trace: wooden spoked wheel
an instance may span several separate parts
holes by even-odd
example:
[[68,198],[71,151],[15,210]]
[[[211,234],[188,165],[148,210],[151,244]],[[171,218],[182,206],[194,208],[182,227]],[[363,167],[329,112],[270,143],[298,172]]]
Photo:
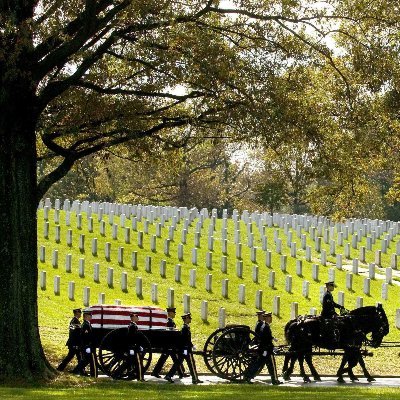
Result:
[[257,356],[257,352],[259,344],[256,334],[247,326],[238,326],[226,329],[221,333],[216,341],[215,341],[212,353],[213,367],[215,372],[219,377],[233,381],[240,381],[244,379],[244,373]]
[[217,375],[217,371],[214,367],[213,355],[213,351],[215,344],[215,343],[222,333],[227,328],[221,328],[223,329],[218,329],[211,334],[206,341],[204,346],[203,349],[203,358],[206,365],[209,371]]
[[106,374],[114,379],[120,379],[131,380],[136,378],[137,372],[129,354],[129,350],[134,348],[136,352],[142,348],[143,350],[139,352],[142,359],[143,373],[146,371],[150,364],[152,356],[151,346],[147,337],[140,331],[135,335],[135,343],[130,343],[128,337],[128,328],[119,328],[108,333],[103,339],[99,347],[99,361],[102,369]]

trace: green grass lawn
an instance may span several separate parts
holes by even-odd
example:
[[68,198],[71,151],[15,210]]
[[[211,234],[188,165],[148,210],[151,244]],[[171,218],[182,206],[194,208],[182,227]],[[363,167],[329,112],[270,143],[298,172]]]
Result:
[[[274,296],[281,296],[281,314],[274,318],[272,329],[280,344],[284,343],[283,327],[290,318],[290,303],[298,302],[300,314],[307,314],[312,306],[320,310],[320,288],[328,278],[328,268],[334,268],[335,256],[328,256],[328,266],[320,266],[320,277],[318,281],[313,280],[311,274],[311,264],[320,262],[320,254],[314,250],[314,244],[307,233],[307,244],[312,247],[312,262],[305,261],[305,251],[301,250],[300,240],[294,230],[293,239],[297,244],[297,258],[303,261],[303,276],[296,276],[296,259],[291,257],[283,230],[276,227],[266,229],[268,249],[272,251],[272,268],[265,267],[265,256],[261,248],[261,239],[257,227],[253,224],[254,241],[258,249],[256,263],[250,261],[250,250],[247,246],[246,225],[241,221],[243,278],[237,278],[233,220],[228,220],[228,236],[227,273],[221,272],[221,236],[222,220],[216,221],[212,269],[206,269],[207,239],[210,220],[204,221],[197,265],[192,265],[191,252],[194,247],[195,220],[189,228],[183,261],[178,260],[177,249],[181,239],[182,222],[178,224],[174,239],[171,243],[170,255],[166,256],[163,251],[164,241],[168,236],[168,221],[162,231],[162,237],[157,239],[157,252],[150,251],[150,237],[155,234],[155,225],[150,224],[148,234],[144,234],[144,246],[140,249],[137,244],[137,232],[131,231],[131,243],[126,245],[121,228],[115,241],[111,236],[111,226],[106,215],[102,218],[106,221],[106,235],[101,237],[97,217],[93,213],[94,229],[92,233],[88,232],[86,214],[82,212],[82,229],[77,229],[75,213],[71,213],[71,227],[65,227],[65,212],[60,212],[61,242],[55,243],[54,211],[50,211],[50,227],[48,240],[43,237],[43,210],[38,210],[38,246],[44,245],[46,249],[46,261],[38,265],[39,271],[47,271],[47,290],[38,289],[40,333],[46,354],[53,365],[57,364],[66,352],[65,344],[68,333],[68,325],[72,309],[82,306],[83,288],[89,285],[91,289],[91,304],[97,304],[99,293],[105,293],[106,304],[113,304],[118,298],[126,305],[151,305],[151,283],[158,283],[159,302],[153,305],[165,307],[168,287],[175,290],[175,304],[179,316],[183,311],[182,298],[186,293],[191,295],[191,309],[193,316],[192,330],[197,348],[201,350],[207,338],[218,326],[218,312],[221,306],[226,310],[228,324],[246,324],[253,327],[255,322],[255,295],[257,290],[263,290],[263,308],[271,309]],[[382,300],[381,295],[382,280],[376,279],[371,281],[371,296],[362,294],[363,276],[353,276],[353,290],[347,290],[345,285],[346,271],[335,269],[336,289],[334,293],[335,299],[339,290],[345,291],[345,308],[354,309],[358,295],[364,297],[364,305],[374,305],[378,302],[382,302],[389,319],[391,330],[385,340],[400,341],[400,335],[394,324],[400,297],[400,287],[394,284],[389,286],[389,300]],[[379,349],[374,351],[374,357],[367,358],[367,364],[372,374],[396,373],[399,364],[398,349]],[[341,359],[329,357],[320,357],[314,361],[321,373],[335,373]],[[279,236],[282,240],[282,252],[287,255],[287,272],[280,270],[280,255],[275,252],[274,230],[279,230]],[[390,254],[395,252],[396,243],[400,238],[399,234],[390,244],[388,254],[382,254],[382,266],[390,266]],[[200,307],[202,300],[208,300],[209,318],[206,323],[200,319]],[[374,258],[375,250],[380,248],[380,240],[377,240],[372,250],[367,252],[366,263],[359,266],[367,267]],[[137,298],[135,290],[135,277],[143,277],[143,296]],[[246,303],[241,305],[238,301],[238,287],[241,283],[246,285]],[[67,295],[68,281],[74,281],[76,286],[75,300],[69,300]],[[229,298],[223,298],[221,292],[221,280],[229,278]],[[119,283],[122,271],[128,272],[128,290],[123,292]],[[53,290],[53,280],[56,275],[61,276],[61,294],[56,296]],[[182,282],[174,282],[174,268],[177,263],[182,265]],[[114,268],[114,284],[111,288],[107,286],[106,277],[108,267]],[[190,269],[196,269],[197,279],[196,287],[189,287],[189,273]],[[208,293],[205,288],[205,275],[213,274],[213,290]],[[302,297],[302,284],[304,280],[310,281],[310,294],[308,298]],[[100,283],[93,282],[94,263],[100,263]],[[65,259],[67,254],[72,254],[72,273],[65,272]],[[161,260],[165,260],[167,265],[167,276],[163,279],[158,271]],[[59,268],[52,268],[51,257],[54,249],[58,250]],[[85,277],[79,277],[78,266],[80,257],[85,259]],[[285,290],[286,275],[292,275],[293,289],[289,294]],[[252,281],[252,265],[259,265],[259,283]],[[273,269],[276,275],[275,289],[268,286],[268,275]],[[98,240],[98,254],[94,257],[91,252],[91,241],[95,236]],[[106,241],[111,243],[111,262],[105,259],[104,248]],[[69,248],[66,243],[67,228],[73,229],[73,245]],[[78,246],[79,234],[85,234],[85,252],[80,252]],[[117,261],[118,246],[124,247],[124,262],[120,266]],[[138,265],[134,270],[131,266],[131,254],[134,250],[138,252]],[[145,272],[145,256],[152,256],[152,272]],[[351,249],[351,257],[358,258],[359,250]],[[322,240],[322,246],[329,254],[329,245]],[[344,253],[344,248],[336,245],[336,253]],[[143,223],[138,223],[138,231],[143,231]],[[352,260],[345,260],[343,255],[343,264],[351,264]],[[205,368],[198,359],[200,371]],[[364,237],[359,246],[366,245]],[[119,220],[116,216],[113,221],[118,224]],[[278,358],[278,369],[282,360]],[[377,268],[377,273],[385,270]],[[180,326],[180,317],[176,321]],[[128,219],[127,226],[132,226]],[[190,390],[184,388],[176,390]]]
[[396,388],[378,388],[370,387],[366,388],[346,387],[318,387],[312,384],[301,388],[277,387],[266,385],[248,385],[224,384],[209,386],[190,386],[162,384],[152,384],[127,382],[105,381],[89,382],[85,381],[72,386],[73,382],[54,382],[48,385],[29,387],[0,387],[0,399],[13,399],[49,400],[78,398],[87,400],[110,399],[118,399],[141,400],[145,398],[150,400],[181,399],[233,399],[241,400],[256,399],[281,400],[290,398],[297,399],[318,400],[322,398],[331,400],[362,399],[400,399],[400,390]]

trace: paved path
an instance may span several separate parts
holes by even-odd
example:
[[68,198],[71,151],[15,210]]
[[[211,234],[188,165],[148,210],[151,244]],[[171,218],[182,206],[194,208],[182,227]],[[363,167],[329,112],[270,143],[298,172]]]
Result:
[[[346,376],[345,379],[346,383],[338,383],[335,376],[321,377],[322,381],[318,382],[313,381],[310,383],[304,383],[301,377],[295,376],[290,381],[286,382],[279,386],[288,387],[314,387],[340,386],[351,387],[400,387],[400,377],[375,377],[376,381],[370,383],[364,378],[359,377],[359,381],[355,382],[351,382]],[[234,384],[238,384],[210,375],[200,375],[199,377],[203,382],[201,385]],[[268,376],[258,376],[253,380],[254,384],[261,385],[271,385],[271,382]],[[172,385],[170,383],[161,378],[161,379],[156,378],[146,374],[145,379],[147,382],[151,382],[155,384],[165,384]],[[174,379],[174,385],[192,385],[191,378],[190,378],[177,379],[179,378]]]

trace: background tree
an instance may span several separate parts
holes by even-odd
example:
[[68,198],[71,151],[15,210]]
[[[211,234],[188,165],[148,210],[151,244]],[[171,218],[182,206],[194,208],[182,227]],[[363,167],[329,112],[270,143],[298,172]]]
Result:
[[[2,244],[1,266],[3,282],[0,291],[0,376],[28,378],[34,376],[45,376],[49,370],[40,343],[37,319],[37,267],[36,206],[38,201],[54,183],[68,172],[76,161],[109,147],[132,141],[140,146],[147,137],[182,145],[188,140],[183,126],[215,127],[221,124],[243,127],[243,132],[235,129],[242,137],[254,134],[250,125],[263,103],[258,103],[259,81],[274,83],[274,77],[295,59],[306,59],[313,53],[322,56],[335,68],[326,49],[318,43],[318,38],[309,38],[301,27],[321,19],[323,11],[299,6],[298,2],[256,1],[238,2],[239,9],[220,9],[218,1],[193,0],[188,3],[169,1],[93,0],[61,2],[57,1],[17,0],[0,4],[0,172],[0,225],[9,232]],[[36,181],[37,162],[44,159],[54,159],[54,169]],[[235,18],[224,17],[235,13]]]

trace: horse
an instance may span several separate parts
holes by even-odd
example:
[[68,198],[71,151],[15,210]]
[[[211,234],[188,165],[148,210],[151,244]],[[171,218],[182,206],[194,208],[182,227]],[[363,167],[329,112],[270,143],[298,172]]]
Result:
[[[351,369],[359,362],[368,381],[374,380],[366,368],[362,357],[361,348],[364,343],[376,348],[380,346],[384,337],[389,333],[389,325],[386,314],[381,304],[363,307],[353,310],[342,316],[335,316],[332,320],[327,320],[319,316],[300,316],[288,322],[285,327],[285,336],[290,348],[285,358],[282,373],[285,380],[289,380],[295,361],[299,361],[301,376],[305,382],[311,382],[304,369],[304,361],[305,359],[315,380],[321,380],[312,362],[312,348],[317,347],[330,350],[343,349],[344,355],[340,366],[337,372],[338,382],[344,382],[343,375],[346,371],[351,380],[357,380]],[[369,334],[371,339],[366,338]],[[344,367],[348,363],[347,369]]]

